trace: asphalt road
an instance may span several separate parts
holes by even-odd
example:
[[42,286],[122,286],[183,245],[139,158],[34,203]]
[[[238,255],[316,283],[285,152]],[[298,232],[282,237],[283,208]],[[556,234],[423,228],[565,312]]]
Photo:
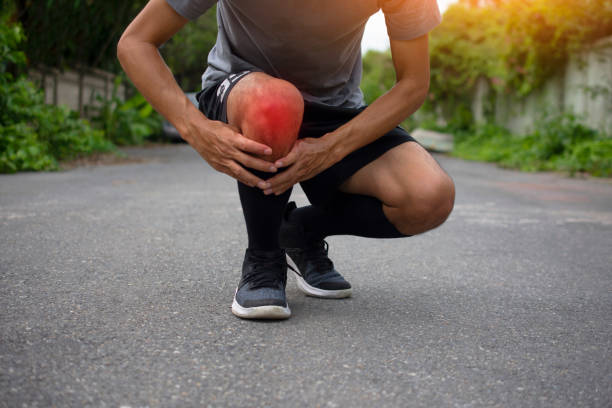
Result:
[[[612,407],[612,185],[611,181],[568,179],[555,174],[525,174],[443,157],[438,158],[458,184],[455,211],[442,227],[420,236],[395,240],[370,240],[353,237],[330,237],[331,256],[354,287],[354,297],[344,300],[324,300],[304,297],[290,278],[287,295],[294,315],[287,322],[246,322],[231,315],[230,304],[238,279],[246,238],[234,181],[211,170],[187,145],[128,150],[141,163],[79,168],[64,172],[0,176],[0,407],[142,407],[249,406],[374,407]],[[298,189],[293,197],[303,204],[306,198]]]

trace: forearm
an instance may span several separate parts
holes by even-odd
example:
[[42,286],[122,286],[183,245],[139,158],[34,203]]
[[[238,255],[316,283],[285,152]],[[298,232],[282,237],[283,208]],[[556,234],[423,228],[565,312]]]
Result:
[[117,48],[118,58],[124,70],[136,87],[152,106],[170,122],[175,126],[183,138],[189,141],[191,132],[190,128],[196,123],[206,121],[204,115],[192,104],[178,85],[169,69],[163,60],[157,48],[154,44],[143,42],[129,36],[121,39]]
[[412,114],[423,104],[428,91],[428,87],[407,79],[397,83],[392,89],[377,99],[356,117],[333,132],[325,136],[331,144],[336,158],[340,160],[350,153],[372,142],[391,130]]
[[167,41],[189,21],[180,15],[164,0],[150,0],[144,8],[125,30],[117,46],[117,56],[123,68],[134,84],[155,109],[164,116],[176,127],[180,134],[213,168],[230,176],[247,185],[263,188],[268,185],[261,179],[245,169],[250,168],[262,171],[269,171],[271,163],[255,156],[270,154],[272,150],[267,146],[245,137],[234,128],[219,121],[207,119],[190,101],[178,85],[169,69],[163,60],[158,50],[159,46]]

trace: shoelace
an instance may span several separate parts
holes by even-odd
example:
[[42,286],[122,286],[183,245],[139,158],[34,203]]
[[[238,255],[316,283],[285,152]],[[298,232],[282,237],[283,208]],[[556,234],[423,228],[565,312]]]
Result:
[[275,287],[284,282],[285,274],[285,269],[287,265],[285,256],[279,258],[271,259],[258,256],[254,254],[249,254],[250,258],[254,261],[252,270],[243,277],[243,281],[251,283],[250,289],[254,289],[264,287]]

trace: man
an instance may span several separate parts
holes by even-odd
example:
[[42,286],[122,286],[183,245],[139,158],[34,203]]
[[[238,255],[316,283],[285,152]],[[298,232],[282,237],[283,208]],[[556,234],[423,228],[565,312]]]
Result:
[[[118,45],[118,57],[125,71],[148,101],[177,128],[182,136],[212,167],[237,179],[249,240],[243,263],[242,275],[232,305],[232,313],[243,318],[287,318],[291,314],[285,295],[288,254],[298,278],[298,287],[308,295],[330,298],[350,297],[352,288],[329,260],[326,236],[345,234],[376,238],[403,237],[418,234],[440,225],[450,214],[454,201],[454,186],[451,179],[419,144],[397,125],[419,108],[429,89],[428,32],[442,20],[435,0],[219,0],[217,11],[219,30],[216,44],[210,53],[199,98],[200,110],[196,109],[183,94],[158,52],[158,48],[191,19],[195,19],[214,4],[215,0],[151,0],[125,31]],[[385,15],[397,81],[392,89],[366,108],[359,86],[361,75],[360,45],[366,20],[381,8]],[[312,205],[300,208],[288,202],[292,186],[299,182]]]

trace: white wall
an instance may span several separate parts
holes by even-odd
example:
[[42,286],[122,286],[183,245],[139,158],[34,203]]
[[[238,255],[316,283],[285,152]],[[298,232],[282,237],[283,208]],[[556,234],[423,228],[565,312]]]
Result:
[[[29,71],[29,77],[43,89],[45,94],[45,102],[49,104],[64,105],[84,115],[84,106],[89,105],[97,106],[100,103],[95,100],[95,95],[99,95],[106,99],[110,99],[112,94],[115,75],[111,73],[95,69],[88,69],[80,72],[76,71],[68,70],[61,72],[55,69],[38,69]],[[125,88],[122,84],[118,90],[117,94],[119,98],[123,100],[125,96]]]
[[[541,88],[534,91],[525,98],[519,98],[511,94],[498,93],[494,95],[494,119],[496,123],[509,129],[516,134],[530,131],[543,111],[551,113],[572,112],[583,117],[582,123],[612,136],[612,36],[601,39],[588,48],[572,56],[560,74],[548,79]],[[486,101],[490,96],[491,88],[486,78],[479,78],[474,89],[471,108],[475,121],[484,121]]]

